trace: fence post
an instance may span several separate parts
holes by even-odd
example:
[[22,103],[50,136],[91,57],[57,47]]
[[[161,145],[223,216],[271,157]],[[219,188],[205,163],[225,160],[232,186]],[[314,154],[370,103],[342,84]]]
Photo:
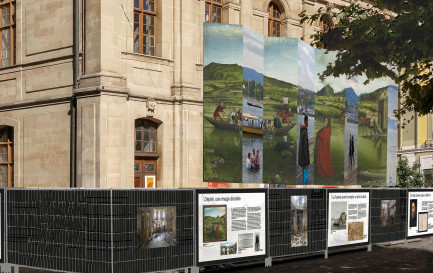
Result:
[[325,211],[326,209],[326,229],[325,227],[326,233],[326,242],[325,255],[325,259],[328,259],[328,225],[329,225],[328,221],[329,215],[328,216],[329,205],[329,201],[328,189],[325,189],[325,194],[326,206]]
[[372,207],[372,197],[373,189],[370,188],[369,193],[369,213],[368,218],[367,218],[369,222],[368,239],[369,243],[368,245],[367,252],[371,252],[372,250],[371,230],[371,225],[372,213],[371,215]]

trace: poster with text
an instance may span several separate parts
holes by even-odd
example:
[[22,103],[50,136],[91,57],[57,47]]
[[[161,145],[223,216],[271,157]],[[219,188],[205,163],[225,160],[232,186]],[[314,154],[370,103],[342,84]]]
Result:
[[369,192],[329,192],[328,239],[328,247],[340,246],[361,243],[368,243],[369,221]]
[[241,258],[255,256],[261,256],[266,254],[266,198],[264,192],[254,192],[250,193],[198,193],[198,260],[200,263],[220,260]]
[[408,205],[408,237],[420,235],[433,234],[433,191],[429,192],[419,191],[417,192],[409,192]]

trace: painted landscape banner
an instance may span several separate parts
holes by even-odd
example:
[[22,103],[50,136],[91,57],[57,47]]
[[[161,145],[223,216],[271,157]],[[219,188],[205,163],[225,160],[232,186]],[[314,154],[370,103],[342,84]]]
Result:
[[265,37],[243,26],[235,25],[204,23],[203,77],[203,177],[205,182],[253,183],[263,183],[283,185],[343,185],[392,186],[396,181],[397,120],[392,112],[397,108],[398,88],[388,79],[384,78],[368,81],[365,75],[354,77],[327,77],[322,81],[319,76],[327,67],[338,59],[337,53],[314,48],[299,39],[280,37]]

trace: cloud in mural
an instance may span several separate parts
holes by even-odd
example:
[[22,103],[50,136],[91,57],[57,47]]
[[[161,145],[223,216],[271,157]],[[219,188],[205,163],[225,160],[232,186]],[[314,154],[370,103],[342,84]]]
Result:
[[263,67],[264,57],[263,59],[264,51],[264,37],[261,35],[247,28],[244,28],[244,38],[243,42],[244,42],[243,46],[244,50],[243,52],[244,56],[243,62],[243,66],[254,69],[256,72],[263,73]]
[[298,61],[298,73],[299,77],[298,85],[309,90],[314,91],[315,73],[315,52],[313,48],[304,42],[300,41],[299,40],[298,47],[299,56]]
[[[237,64],[242,66],[242,55],[238,52],[242,52],[243,38],[243,26],[231,25],[205,23],[204,26],[204,67],[210,63],[229,64]],[[221,25],[218,27],[215,25]]]
[[294,38],[266,37],[265,40],[265,54],[266,59],[264,61],[265,75],[289,83],[296,84],[298,75],[297,72],[297,61],[298,53],[297,46],[298,40]]

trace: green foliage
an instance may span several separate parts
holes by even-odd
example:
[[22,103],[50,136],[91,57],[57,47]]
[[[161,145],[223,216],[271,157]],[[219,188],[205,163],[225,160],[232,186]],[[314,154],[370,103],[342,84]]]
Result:
[[373,79],[387,76],[397,83],[403,82],[400,89],[400,95],[403,99],[401,106],[396,114],[400,119],[406,112],[415,111],[422,115],[433,113],[433,43],[433,1],[419,0],[372,0],[369,5],[364,2],[353,1],[347,6],[339,6],[337,11],[334,7],[320,8],[316,14],[307,15],[305,10],[300,13],[302,23],[306,22],[311,25],[322,19],[331,26],[331,30],[324,34],[316,34],[312,36],[312,44],[320,48],[338,51],[336,63],[328,65],[326,70],[320,75],[322,80],[329,76],[337,77],[343,74],[351,76],[367,75],[367,83]]
[[409,166],[408,161],[406,158],[403,157],[398,161],[397,166],[397,182],[396,186],[402,188],[419,188],[424,186],[424,180],[423,176],[420,172],[420,164],[418,161],[413,164],[412,167]]

